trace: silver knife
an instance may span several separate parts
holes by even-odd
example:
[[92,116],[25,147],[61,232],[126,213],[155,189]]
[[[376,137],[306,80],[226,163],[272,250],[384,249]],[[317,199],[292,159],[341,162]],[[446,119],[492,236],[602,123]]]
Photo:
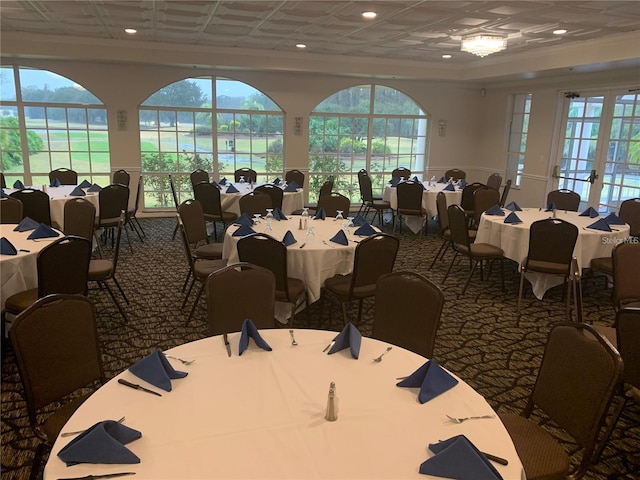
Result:
[[305,243],[304,243],[298,247],[301,249],[305,247],[304,246],[307,244]]
[[89,475],[81,477],[76,477],[60,478],[56,480],[92,480],[101,479],[114,478],[124,476],[135,475],[137,472],[120,472],[122,473],[117,473],[97,475]]
[[231,357],[231,351],[230,344],[228,340],[227,333],[224,333],[223,336],[223,340],[227,351],[228,357]]
[[325,352],[328,350],[329,350],[335,345],[335,341],[337,337],[337,335],[331,342],[330,344],[329,344],[324,348],[322,352],[324,353]]
[[129,387],[135,389],[159,396],[163,396],[159,393],[154,391],[141,386],[142,385],[135,384],[128,381],[124,379],[118,379],[118,383]]

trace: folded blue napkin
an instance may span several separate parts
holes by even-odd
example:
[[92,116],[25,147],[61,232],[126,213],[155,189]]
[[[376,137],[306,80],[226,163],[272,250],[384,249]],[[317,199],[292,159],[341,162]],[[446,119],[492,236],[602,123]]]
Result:
[[123,445],[142,437],[141,432],[112,420],[97,423],[79,435],[57,453],[59,457],[68,467],[74,465],[82,463],[103,464],[133,464],[140,463],[140,459]]
[[76,186],[70,193],[69,195],[72,196],[85,196],[86,194],[83,189],[79,186]]
[[452,184],[448,184],[441,190],[446,191],[455,191],[455,186]]
[[14,231],[23,232],[31,230],[35,230],[40,224],[40,223],[34,220],[27,216],[27,217],[23,218],[19,224],[12,230]]
[[437,183],[446,183],[446,180],[444,176],[440,178]]
[[89,192],[98,192],[102,190],[102,188],[97,184],[95,183],[86,190]]
[[215,180],[211,180],[213,181],[209,182],[219,190],[223,189],[222,188]]
[[290,230],[288,230],[284,236],[283,240],[282,241],[286,247],[294,244],[298,242],[297,241]]
[[81,188],[87,188],[91,186],[92,185],[89,181],[85,179],[78,185]]
[[613,212],[603,219],[610,225],[625,225],[625,221],[621,219]]
[[227,194],[234,193],[239,193],[239,191],[233,184],[229,184],[226,191]]
[[522,210],[516,202],[513,201],[504,207],[508,210],[513,211],[511,212],[518,211],[522,211]]
[[275,220],[279,221],[283,220],[287,220],[287,218],[281,210],[281,209],[276,207],[276,208],[273,209],[273,216]]
[[58,178],[54,178],[50,183],[49,187],[59,187],[61,184],[60,180]]
[[332,242],[337,243],[343,245],[348,245],[348,240],[344,231],[343,230],[339,230],[330,240]]
[[254,221],[246,213],[242,213],[233,223],[235,225],[239,225],[252,226],[254,225]]
[[504,223],[507,224],[518,224],[523,223],[521,219],[519,218],[515,212],[512,212],[505,218]]
[[186,377],[189,373],[175,370],[171,365],[164,354],[161,350],[157,350],[150,354],[129,367],[129,371],[141,379],[151,384],[168,392],[172,391],[171,379],[177,379]]
[[486,215],[503,216],[505,215],[504,211],[498,206],[500,205],[494,205],[488,209],[484,212]]
[[41,223],[27,238],[27,239],[31,240],[45,238],[52,238],[57,237],[61,235],[49,226]]
[[400,179],[393,176],[389,183],[393,187],[397,186],[400,182]]
[[297,192],[297,189],[301,187],[294,181],[293,181],[287,185],[284,189],[283,191],[286,192]]
[[25,187],[21,180],[16,180],[13,185],[13,188],[16,189],[24,189]]
[[352,222],[354,226],[361,226],[368,223],[366,219],[366,218],[361,215],[357,215],[353,220]]
[[429,360],[417,370],[405,379],[396,384],[400,387],[416,387],[420,388],[418,396],[419,401],[423,404],[457,385],[458,380],[453,377],[434,360]]
[[245,319],[242,325],[241,334],[239,342],[239,356],[247,349],[249,342],[249,338],[253,338],[253,339],[257,346],[263,349],[268,351],[272,351],[272,347],[270,347],[266,341],[262,338],[258,330],[253,322],[249,319]]
[[579,214],[579,216],[589,216],[590,218],[594,218],[599,216],[599,213],[592,207],[588,207],[586,210]]
[[545,211],[550,212],[556,210],[557,208],[554,202],[549,202]]
[[370,224],[366,223],[366,224],[362,226],[355,230],[354,235],[361,236],[369,236],[375,234],[376,232],[375,230]]
[[430,444],[429,449],[436,454],[421,464],[419,471],[423,474],[462,480],[502,480],[501,475],[484,455],[462,434],[434,444]]
[[349,347],[353,359],[358,359],[361,345],[362,336],[358,329],[352,323],[348,323],[333,341],[334,345],[330,349],[327,354],[332,354]]
[[256,233],[250,226],[246,225],[242,225],[231,235],[234,236],[245,236],[250,235]]
[[612,231],[609,225],[606,221],[605,219],[601,218],[589,226],[586,227],[586,228],[598,230],[603,231],[610,232]]
[[274,179],[273,184],[277,186],[280,185],[281,181],[279,178],[275,178],[277,179]]
[[461,179],[459,183],[459,188],[462,189],[468,184],[466,181],[467,180]]
[[13,244],[5,237],[1,237],[0,240],[0,254],[3,255],[17,255],[17,250]]
[[314,219],[318,219],[325,220],[326,216],[326,213],[323,207],[320,207],[317,211],[314,217]]
[[218,183],[223,186],[227,184],[227,180],[225,176],[223,179],[221,179]]

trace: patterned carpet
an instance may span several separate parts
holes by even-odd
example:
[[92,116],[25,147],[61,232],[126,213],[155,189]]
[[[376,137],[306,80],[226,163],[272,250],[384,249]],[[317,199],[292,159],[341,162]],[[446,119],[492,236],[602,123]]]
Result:
[[[561,287],[550,291],[543,301],[539,301],[529,292],[524,301],[524,314],[518,324],[516,314],[518,280],[515,263],[506,262],[506,293],[501,292],[497,272],[481,282],[479,276],[474,278],[464,296],[459,296],[469,268],[466,261],[457,262],[445,285],[442,280],[451,256],[429,269],[433,256],[442,242],[432,231],[427,237],[413,235],[404,230],[395,269],[419,272],[443,287],[446,301],[436,342],[434,357],[476,389],[498,411],[518,412],[523,408],[534,381],[549,329],[554,323],[565,320],[565,303],[561,299]],[[132,304],[125,307],[130,321],[125,323],[105,291],[94,290],[89,293],[98,311],[98,326],[104,366],[109,379],[157,348],[165,349],[206,336],[206,309],[202,302],[189,326],[185,326],[188,311],[179,310],[183,297],[181,289],[187,267],[181,241],[171,239],[176,220],[167,218],[141,219],[147,237],[143,244],[132,234],[134,254],[130,253],[124,235],[117,275]],[[37,440],[29,427],[14,357],[10,349],[2,348],[2,451],[2,480],[28,479]],[[640,470],[640,406],[629,401],[600,460],[584,478],[593,479],[638,479]],[[599,280],[587,282],[584,291],[586,321],[611,326],[614,316],[609,290]],[[337,331],[342,328],[340,305],[329,295],[326,302],[321,327]],[[371,335],[374,303],[366,300],[362,320],[358,326],[364,335]],[[296,317],[296,327],[318,328],[319,302],[311,306],[311,319],[308,325],[304,311]],[[570,452],[576,450],[571,441],[548,425]],[[357,301],[349,312],[354,322],[357,317]]]

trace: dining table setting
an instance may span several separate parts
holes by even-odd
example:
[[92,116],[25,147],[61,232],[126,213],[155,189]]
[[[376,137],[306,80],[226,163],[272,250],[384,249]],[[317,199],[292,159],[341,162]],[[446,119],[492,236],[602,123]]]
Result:
[[[254,191],[254,189],[263,184],[244,181],[240,182],[233,182],[224,178],[215,183],[220,189],[222,210],[232,212],[239,216],[241,215],[239,201],[242,196]],[[282,211],[288,215],[295,211],[302,209],[304,204],[303,189],[294,182],[290,184],[278,181],[277,186],[283,189]]]
[[257,329],[250,319],[245,319],[239,331],[190,342],[165,351],[151,351],[103,385],[76,410],[54,444],[44,471],[44,480],[129,476],[140,479],[267,478],[394,478],[524,479],[524,470],[508,433],[489,403],[468,384],[432,359],[428,359],[401,347],[363,336],[356,326],[348,322],[341,331],[302,329]]

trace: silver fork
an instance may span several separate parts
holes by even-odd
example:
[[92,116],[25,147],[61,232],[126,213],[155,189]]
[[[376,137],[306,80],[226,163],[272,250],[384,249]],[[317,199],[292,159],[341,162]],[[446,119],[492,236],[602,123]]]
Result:
[[[65,432],[60,434],[60,437],[67,437],[77,435],[82,433],[86,431],[86,429],[82,430],[69,432]],[[125,419],[124,415],[123,417],[118,420],[117,423],[123,423]]]
[[189,365],[195,362],[195,359],[191,360],[185,360],[174,356],[168,355],[166,355],[167,357],[178,361],[185,365]]
[[290,329],[289,331],[291,338],[291,343],[293,346],[297,346],[298,344],[299,343],[295,340],[294,333],[293,329]]
[[460,424],[467,420],[473,419],[477,419],[494,418],[494,415],[471,416],[467,417],[454,417],[447,415],[446,415],[449,419],[456,423]]
[[380,362],[382,361],[382,357],[392,349],[392,346],[388,346],[385,351],[379,356],[375,358],[374,359],[375,362]]

